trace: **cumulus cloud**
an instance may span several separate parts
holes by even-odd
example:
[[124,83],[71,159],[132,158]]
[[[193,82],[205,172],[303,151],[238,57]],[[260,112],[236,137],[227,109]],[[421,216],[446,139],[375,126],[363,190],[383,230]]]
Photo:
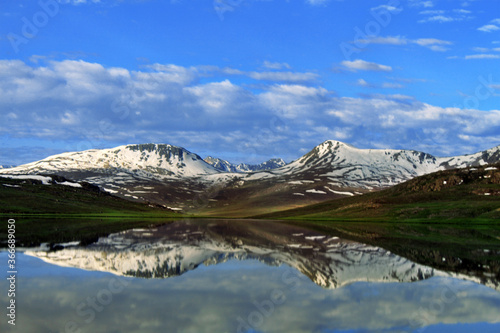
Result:
[[[101,148],[127,143],[162,142],[182,146],[195,152],[220,152],[219,156],[241,156],[239,162],[261,162],[269,157],[278,156],[291,160],[298,158],[301,150],[308,150],[326,139],[340,139],[359,147],[414,148],[438,155],[469,153],[496,146],[500,140],[500,110],[484,111],[437,107],[423,103],[403,94],[391,95],[372,95],[355,98],[337,96],[335,92],[317,85],[299,83],[271,82],[250,87],[227,78],[217,79],[214,73],[220,73],[217,67],[186,67],[169,64],[153,64],[138,70],[130,70],[81,61],[52,61],[44,65],[30,65],[18,60],[0,60],[0,109],[6,110],[0,114],[0,135],[25,148],[25,140],[51,142],[51,147],[66,151]],[[31,155],[21,157],[13,151],[3,151],[1,164],[25,163],[48,156],[37,150]],[[381,65],[360,61],[345,64],[356,70],[389,70]],[[412,80],[392,79],[393,83],[380,83],[377,88],[398,88]],[[485,138],[481,141],[465,142],[464,137]],[[359,79],[358,85],[370,86],[368,79]]]
[[359,59],[352,61],[342,61],[342,65],[348,69],[354,71],[362,70],[363,71],[377,71],[388,72],[392,71],[392,67],[371,62],[369,62]]

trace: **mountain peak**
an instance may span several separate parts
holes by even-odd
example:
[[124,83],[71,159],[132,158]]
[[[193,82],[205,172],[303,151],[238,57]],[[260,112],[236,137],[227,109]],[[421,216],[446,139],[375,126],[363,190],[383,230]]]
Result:
[[342,146],[346,147],[355,148],[357,149],[357,147],[355,147],[352,145],[341,141],[335,140],[327,140],[325,141],[319,145],[318,146],[326,145],[330,146],[334,146],[338,147]]
[[169,159],[175,156],[180,160],[184,160],[185,156],[189,155],[193,155],[197,159],[202,160],[202,158],[198,155],[190,152],[184,148],[167,144],[162,144],[149,143],[145,144],[138,144],[128,145],[124,147],[131,151],[137,152],[141,152],[143,155],[147,153],[154,153],[161,157]]
[[318,148],[318,150],[322,152],[333,151],[343,148],[346,149],[360,149],[356,147],[347,143],[335,140],[327,140],[314,148]]

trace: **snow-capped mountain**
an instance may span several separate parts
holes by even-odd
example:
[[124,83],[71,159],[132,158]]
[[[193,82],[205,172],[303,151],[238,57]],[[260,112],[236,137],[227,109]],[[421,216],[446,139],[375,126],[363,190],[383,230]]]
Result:
[[[83,246],[72,244],[56,251],[44,249],[28,250],[26,254],[38,257],[53,264],[90,270],[110,272],[114,274],[147,278],[165,278],[179,275],[197,268],[200,264],[211,265],[234,259],[241,260],[254,259],[273,266],[285,264],[296,269],[316,283],[325,288],[336,288],[358,281],[385,282],[411,282],[426,279],[433,276],[454,276],[479,282],[479,278],[448,273],[415,263],[381,248],[341,239],[298,227],[278,224],[268,221],[244,221],[232,220],[188,221],[183,220],[152,229],[136,229],[109,235],[88,246]],[[482,281],[495,289],[497,281],[491,280]]]
[[279,158],[274,158],[260,164],[248,164],[242,163],[238,164],[234,164],[228,161],[213,157],[209,156],[204,159],[205,163],[206,162],[215,167],[215,168],[224,172],[233,172],[244,173],[260,171],[270,170],[278,168],[287,164],[283,159]]
[[441,170],[488,164],[500,161],[500,146],[476,154],[445,158],[435,157],[427,153],[411,150],[379,149],[360,149],[338,141],[329,140],[319,145],[308,153],[297,160],[279,169],[275,170],[277,174],[287,175],[308,174],[314,174],[315,177],[326,178],[330,181],[328,185],[344,187],[358,187],[367,189],[388,187],[418,176]]
[[[201,157],[182,148],[164,144],[147,144],[122,146],[111,149],[92,150],[54,155],[43,160],[8,169],[1,169],[0,174],[23,174],[58,175],[77,182],[86,181],[116,195],[133,200],[152,202],[179,210],[216,215],[222,213],[226,216],[247,216],[315,203],[340,197],[355,195],[392,186],[418,176],[441,170],[488,164],[500,161],[500,146],[475,154],[452,157],[438,157],[412,150],[378,149],[360,149],[338,141],[325,141],[297,160],[277,168],[253,172],[230,172],[222,170],[234,170],[229,162],[216,159],[209,160],[213,165],[206,162]],[[282,164],[282,159],[261,164],[264,168]]]
[[120,170],[127,171],[136,171],[140,174],[148,174],[165,177],[197,177],[221,172],[207,163],[199,156],[190,152],[183,148],[165,144],[141,144],[121,146],[110,149],[96,149],[79,152],[72,152],[55,155],[36,162],[30,163],[6,170],[10,173],[57,173],[61,171],[80,171],[101,170],[99,171],[112,170],[115,172]]

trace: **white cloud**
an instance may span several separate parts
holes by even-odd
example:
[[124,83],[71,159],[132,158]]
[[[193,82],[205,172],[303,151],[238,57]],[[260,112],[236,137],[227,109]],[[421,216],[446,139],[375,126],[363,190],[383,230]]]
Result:
[[376,84],[368,82],[364,79],[361,78],[356,81],[356,85],[363,87],[371,88],[375,88],[394,89],[399,89],[404,87],[402,84],[393,82],[384,82],[381,84]]
[[189,95],[193,95],[196,102],[205,111],[209,114],[216,114],[225,113],[225,115],[233,114],[236,110],[231,108],[235,101],[240,99],[240,95],[246,92],[238,86],[234,85],[228,79],[221,82],[216,82],[189,87],[184,88],[184,91]]
[[463,9],[455,9],[451,10],[425,10],[420,12],[419,14],[428,16],[418,21],[419,23],[434,22],[445,23],[462,21],[469,20],[473,18],[472,11],[467,10]]
[[329,0],[306,0],[307,3],[315,6],[322,5],[326,4]]
[[425,22],[442,22],[440,23],[448,22],[452,22],[456,20],[455,18],[449,16],[439,15],[434,15],[436,16],[427,17],[429,18],[420,21],[418,21],[422,23]]
[[[312,83],[318,80],[319,74],[308,72],[273,71],[244,71],[228,67],[222,68],[215,66],[200,66],[192,69],[192,70],[197,71],[204,75],[209,76],[211,75],[222,74],[226,76],[246,76],[255,80],[264,81],[295,83]],[[272,69],[278,69],[290,67],[287,63],[268,63],[264,62],[264,67]]]
[[[223,152],[227,154],[241,154],[255,161],[274,155],[290,159],[297,158],[299,147],[311,147],[327,139],[337,139],[333,135],[342,134],[342,140],[361,147],[383,146],[391,148],[402,146],[425,150],[438,155],[443,154],[443,147],[447,147],[446,153],[464,153],[460,135],[484,137],[485,141],[474,143],[468,153],[498,145],[491,137],[500,125],[500,111],[463,110],[456,108],[443,108],[422,103],[409,96],[401,94],[368,96],[364,98],[339,97],[323,87],[284,83],[259,86],[257,91],[226,79],[207,79],[207,75],[218,71],[217,67],[189,67],[155,64],[138,71],[106,67],[99,64],[80,61],[53,61],[44,66],[30,66],[20,60],[0,60],[0,95],[9,97],[0,100],[0,109],[7,111],[0,114],[0,135],[35,140],[49,140],[58,144],[62,150],[79,150],[137,142],[164,142],[185,147],[196,152],[201,151]],[[382,65],[360,61],[345,64],[356,70],[389,70]],[[401,83],[417,82],[411,79],[390,79],[395,82],[377,83],[376,88],[398,89]],[[364,77],[356,83],[363,86],[374,85]],[[329,131],[313,129],[318,127],[333,129]]]
[[473,51],[482,53],[486,53],[490,51],[490,49],[489,48],[481,47],[475,47],[471,49],[473,50]]
[[366,39],[362,39],[355,41],[355,43],[360,42],[358,43],[369,44],[378,44],[397,45],[405,45],[409,42],[406,38],[399,36],[389,36],[385,37],[379,36],[378,36]]
[[68,111],[64,113],[64,114],[61,118],[61,123],[65,125],[76,125],[80,123],[79,119],[77,114],[73,112]]
[[75,4],[75,5],[91,3],[100,3],[103,1],[99,0],[58,0],[59,3],[64,4]]
[[477,30],[485,32],[491,32],[500,30],[500,27],[496,25],[490,24],[486,25],[485,25],[478,28]]
[[474,55],[469,55],[465,56],[466,61],[467,60],[474,59],[500,59],[500,55],[492,54],[476,54]]
[[266,60],[263,64],[264,68],[275,70],[280,70],[285,68],[287,69],[291,69],[291,67],[290,65],[286,63],[272,62]]
[[429,48],[430,50],[443,52],[449,50],[446,46],[453,45],[453,42],[431,38],[422,38],[413,40],[400,36],[388,36],[386,37],[379,36],[355,41],[353,43],[373,44],[394,45],[406,45],[410,43],[416,44],[423,47]]
[[379,5],[379,6],[371,8],[371,11],[375,11],[384,10],[395,14],[399,13],[403,10],[402,8],[390,5]]
[[409,0],[409,5],[415,7],[419,7],[430,8],[434,7],[434,5],[433,1],[425,0],[427,1],[421,0]]
[[440,52],[444,52],[450,50],[446,46],[454,44],[452,42],[448,41],[431,38],[423,38],[415,40],[412,42],[421,46],[429,48],[430,50]]
[[293,82],[312,82],[318,79],[318,75],[314,73],[305,73],[283,72],[248,72],[246,75],[256,80],[275,81],[288,82],[292,83]]
[[454,44],[451,42],[442,40],[431,38],[423,38],[415,40],[413,42],[421,46],[440,45],[449,45]]
[[365,87],[370,87],[373,86],[366,81],[367,80],[362,79],[358,79],[357,84],[357,85]]
[[397,89],[405,88],[404,87],[402,84],[396,83],[392,83],[386,82],[382,84],[383,89],[384,88]]
[[418,14],[427,15],[440,15],[445,13],[445,11],[443,10],[424,10],[426,11],[422,11]]
[[392,67],[371,62],[368,62],[363,60],[357,59],[358,60],[350,61],[343,61],[341,64],[348,69],[354,71],[362,70],[365,71],[379,71],[388,72],[392,71]]

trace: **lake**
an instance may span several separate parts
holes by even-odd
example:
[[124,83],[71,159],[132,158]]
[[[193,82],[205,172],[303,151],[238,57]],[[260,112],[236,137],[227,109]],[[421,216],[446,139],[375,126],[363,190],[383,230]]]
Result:
[[[480,279],[472,275],[445,272],[415,263],[381,248],[328,235],[301,227],[270,221],[193,219],[182,220],[151,228],[129,230],[103,237],[93,244],[81,246],[78,242],[18,250],[16,261],[16,326],[8,324],[7,308],[9,283],[5,277],[0,282],[2,313],[1,332],[211,332],[430,332],[500,332],[500,288],[496,279]],[[0,253],[0,266],[7,278],[7,255],[5,251]]]

